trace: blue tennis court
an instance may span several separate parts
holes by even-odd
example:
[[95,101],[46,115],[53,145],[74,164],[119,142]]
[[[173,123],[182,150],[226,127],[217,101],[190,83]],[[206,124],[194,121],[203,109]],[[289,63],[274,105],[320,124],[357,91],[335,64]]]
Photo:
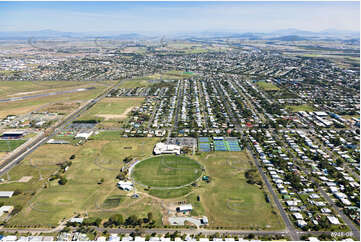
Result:
[[211,147],[210,138],[208,137],[199,137],[198,140],[198,150],[202,152],[209,152],[211,151]]
[[210,141],[209,137],[199,137],[198,139],[199,143],[206,143],[210,142]]
[[223,139],[217,139],[213,141],[214,146],[214,150],[217,151],[241,151],[241,149],[237,140],[229,138],[227,141],[227,139],[221,140]]

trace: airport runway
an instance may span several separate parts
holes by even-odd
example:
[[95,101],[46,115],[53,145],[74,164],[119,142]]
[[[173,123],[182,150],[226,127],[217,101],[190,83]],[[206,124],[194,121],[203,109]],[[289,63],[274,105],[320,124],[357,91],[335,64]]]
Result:
[[87,88],[80,88],[71,90],[54,92],[45,93],[41,94],[26,96],[20,97],[16,97],[4,99],[0,99],[0,103],[4,103],[8,102],[25,100],[34,98],[50,96],[64,94],[69,93],[73,93],[78,92],[91,90],[96,88],[94,87],[89,87]]

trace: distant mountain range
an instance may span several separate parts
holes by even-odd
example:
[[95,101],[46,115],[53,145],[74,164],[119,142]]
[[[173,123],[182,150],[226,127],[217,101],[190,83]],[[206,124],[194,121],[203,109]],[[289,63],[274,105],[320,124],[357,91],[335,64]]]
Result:
[[[209,31],[186,33],[179,33],[166,35],[166,38],[173,39],[200,38],[235,38],[253,40],[266,40],[289,41],[299,41],[315,39],[332,40],[343,40],[352,43],[356,42],[360,40],[360,33],[358,32],[346,31],[331,29],[318,32],[314,32],[301,30],[291,28],[289,29],[283,29],[266,33],[252,32],[233,32]],[[103,38],[125,40],[140,40],[160,38],[163,34],[149,33],[145,34],[139,33],[97,32],[80,33],[82,32],[64,32],[52,30],[43,30],[39,31],[12,31],[0,32],[0,40],[25,40],[30,38],[41,39],[61,38],[72,39]]]
[[61,38],[74,39],[93,38],[99,37],[104,38],[129,39],[139,39],[148,38],[147,36],[136,33],[109,33],[105,32],[99,33],[94,33],[68,32],[64,32],[52,30],[43,30],[39,31],[14,31],[0,32],[0,39],[4,40],[8,39],[9,40],[13,39],[14,40],[19,40],[33,38],[45,39],[54,38]]

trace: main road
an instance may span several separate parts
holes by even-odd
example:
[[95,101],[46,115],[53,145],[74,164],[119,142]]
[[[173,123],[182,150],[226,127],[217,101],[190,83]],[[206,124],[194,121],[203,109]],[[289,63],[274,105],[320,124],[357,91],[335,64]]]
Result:
[[287,215],[277,195],[274,191],[271,184],[263,171],[261,166],[257,158],[252,150],[248,144],[247,148],[251,153],[258,170],[263,180],[266,185],[268,190],[271,194],[276,205],[280,212],[280,214],[286,226],[288,233],[290,236],[292,240],[299,240],[299,237],[297,232],[294,226]]

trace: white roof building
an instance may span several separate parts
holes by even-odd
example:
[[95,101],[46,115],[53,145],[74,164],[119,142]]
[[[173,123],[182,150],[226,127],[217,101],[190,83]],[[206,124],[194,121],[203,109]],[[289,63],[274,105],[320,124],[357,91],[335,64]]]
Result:
[[5,213],[10,213],[13,209],[15,207],[11,206],[3,206],[1,207],[0,208],[0,216],[1,216]]
[[90,132],[79,132],[75,137],[75,138],[88,139],[93,133],[93,131],[88,131]]
[[69,221],[69,222],[74,223],[82,223],[84,219],[82,218],[71,218]]
[[328,208],[321,208],[321,212],[324,213],[331,213],[332,211]]
[[105,242],[106,241],[106,237],[105,236],[101,236],[97,238],[97,241],[100,242]]
[[298,202],[297,201],[289,200],[291,201],[286,201],[287,206],[297,206]]
[[338,225],[340,224],[339,219],[334,216],[327,216],[327,218],[331,224]]
[[317,242],[320,240],[316,237],[309,237],[308,240],[312,242]]
[[116,234],[111,234],[109,237],[108,241],[120,241],[120,237]]
[[17,236],[13,235],[9,235],[4,237],[3,236],[2,241],[16,241],[17,240]]
[[352,204],[351,203],[348,199],[344,198],[341,198],[340,200],[343,204],[348,206]]
[[161,143],[157,143],[154,149],[154,154],[158,155],[161,154],[175,154],[179,155],[181,150],[181,146],[170,144]]
[[293,213],[292,215],[298,220],[302,220],[303,218],[302,214],[300,213]]
[[191,211],[193,208],[191,204],[184,204],[186,205],[182,205],[177,208],[178,211],[180,212],[184,212]]
[[0,191],[0,197],[3,198],[9,198],[13,196],[14,191]]
[[307,225],[307,223],[303,220],[297,220],[297,224],[299,227],[303,227]]
[[130,191],[133,190],[133,183],[130,181],[119,181],[117,184],[117,186],[121,189],[126,191]]

